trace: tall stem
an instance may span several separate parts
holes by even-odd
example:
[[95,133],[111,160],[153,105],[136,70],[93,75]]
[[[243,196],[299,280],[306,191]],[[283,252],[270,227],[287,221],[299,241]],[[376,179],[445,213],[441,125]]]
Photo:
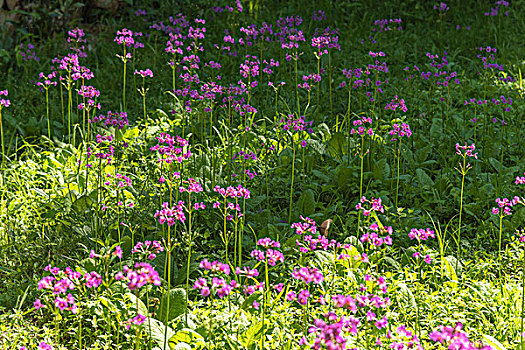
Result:
[[330,113],[331,119],[333,116],[333,105],[332,94],[332,90],[331,71],[331,52],[332,51],[328,50],[329,72],[329,89],[330,107]]
[[300,102],[299,98],[298,81],[298,57],[296,53],[294,58],[295,62],[295,67],[294,65],[295,73],[295,87],[296,91],[297,109],[298,113],[297,117],[299,117],[301,113],[300,112]]
[[502,239],[502,227],[503,213],[503,209],[502,207],[499,219],[499,233],[498,252],[498,261],[499,277],[501,280],[501,259]]
[[400,169],[400,159],[401,143],[401,139],[400,137],[399,144],[399,145],[397,157],[397,172],[396,191],[396,198],[395,203],[397,209],[398,206],[398,199],[399,187]]
[[523,320],[525,313],[524,314],[525,304],[525,249],[523,252],[523,262],[521,266],[521,317],[520,342],[522,349],[523,347]]
[[188,297],[189,287],[189,277],[190,271],[191,251],[192,253],[191,246],[192,242],[191,237],[192,221],[191,198],[191,193],[189,193],[188,204],[188,223],[189,221],[188,228],[188,250],[189,248],[187,261],[186,278],[186,302],[185,319],[185,323],[187,327],[188,325],[188,301],[189,295]]
[[460,195],[460,205],[459,220],[458,233],[457,250],[456,271],[456,273],[458,273],[458,269],[461,251],[460,248],[461,226],[462,220],[462,211],[463,201],[464,185],[464,181],[466,173],[465,172],[466,161],[466,157],[467,156],[463,157],[462,178],[461,190]]
[[124,60],[123,81],[123,111],[126,111],[126,67],[127,63],[126,54],[126,47],[127,46],[123,45],[124,55],[123,54]]
[[294,182],[295,162],[295,153],[296,155],[294,141],[292,135],[292,147],[293,151],[292,164],[291,184],[290,186],[289,205],[289,209],[288,224],[292,223],[291,222],[292,210],[292,203],[293,205],[292,199]]
[[51,130],[50,126],[49,111],[48,91],[48,86],[45,90],[46,90],[46,109],[47,121],[48,133],[48,137],[51,141]]
[[5,158],[4,139],[2,121],[2,115],[1,110],[2,112],[2,106],[0,106],[0,140],[2,155],[1,168],[3,168],[5,159]]

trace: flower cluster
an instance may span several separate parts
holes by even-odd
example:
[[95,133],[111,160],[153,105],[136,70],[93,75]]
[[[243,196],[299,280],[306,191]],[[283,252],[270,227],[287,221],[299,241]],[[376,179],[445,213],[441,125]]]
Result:
[[36,85],[40,87],[42,89],[40,90],[45,89],[47,90],[51,85],[56,86],[57,86],[57,81],[53,81],[53,80],[56,76],[58,72],[54,71],[46,76],[43,72],[39,73],[39,79],[41,79],[41,81],[36,82]]
[[409,138],[412,134],[412,132],[408,124],[404,123],[399,124],[395,123],[392,129],[389,133],[390,136],[393,136],[392,141],[395,141],[397,136],[400,138],[405,137]]
[[[101,276],[96,271],[87,272],[83,274],[68,267],[62,270],[60,268],[49,265],[43,269],[51,274],[44,277],[38,282],[38,290],[50,291],[54,300],[52,300],[54,306],[61,311],[67,310],[75,314],[78,312],[78,306],[73,295],[68,291],[73,291],[82,286],[86,288],[98,288],[102,282]],[[36,299],[34,303],[35,310],[45,307],[40,299]]]
[[[420,342],[416,334],[413,334],[410,330],[409,332],[403,324],[396,329],[397,336],[395,340],[389,347],[394,350],[403,350],[407,349],[424,350],[420,343]],[[389,334],[388,338],[393,338],[392,334]]]
[[[117,31],[117,35],[114,39],[114,42],[117,42],[118,45],[124,45],[128,47],[129,47],[133,46],[135,42],[133,38],[133,33],[132,31],[125,28],[124,29]],[[131,58],[131,54],[130,56],[127,58]]]
[[353,121],[353,126],[355,127],[351,129],[350,134],[357,134],[363,137],[366,134],[370,135],[368,136],[373,136],[374,134],[373,128],[371,126],[367,127],[366,128],[366,124],[372,124],[372,120],[371,117],[364,117],[364,116],[359,119]]
[[[85,109],[89,111],[91,108],[95,108],[100,109],[101,107],[100,103],[95,102],[100,95],[100,92],[92,86],[88,86],[82,85],[80,89],[78,90],[78,94],[88,101],[83,102],[78,105],[78,108],[81,110]],[[106,123],[108,123],[108,119],[106,119]],[[127,121],[127,115],[126,117],[126,123]]]
[[495,2],[495,7],[490,9],[490,12],[485,12],[484,15],[487,16],[497,16],[499,12],[500,8],[504,7],[505,8],[504,15],[507,16],[508,16],[508,12],[507,8],[509,7],[509,2],[508,2],[504,0],[499,0]]
[[[525,184],[525,177],[521,176],[523,177],[517,176],[515,182],[516,185],[523,184]],[[525,176],[525,173],[524,174]]]
[[121,129],[129,125],[129,123],[126,112],[113,112],[109,111],[106,115],[94,116],[90,122],[92,123],[96,123],[100,121],[104,122],[105,126],[112,126],[118,129]]
[[301,214],[300,217],[303,222],[299,222],[291,224],[291,228],[295,229],[296,233],[300,235],[308,233],[311,234],[315,234],[316,232],[316,225],[315,221],[307,217],[303,217]]
[[145,70],[135,70],[134,74],[136,75],[140,75],[142,78],[149,77],[153,77],[153,73],[150,68]]
[[271,248],[279,248],[281,247],[280,242],[276,241],[273,241],[271,238],[267,237],[266,238],[262,238],[257,241],[257,246],[260,246],[266,248],[266,249]]
[[69,49],[77,53],[80,58],[85,58],[88,56],[85,52],[85,47],[84,43],[86,43],[85,34],[84,30],[78,27],[68,31],[68,37],[67,42],[70,43],[74,43],[74,46],[71,46]]
[[223,298],[229,295],[233,290],[239,286],[235,280],[231,280],[229,284],[225,279],[221,278],[213,277],[212,279],[211,286],[208,286],[208,281],[204,278],[198,278],[193,287],[194,289],[199,290],[202,296],[205,297],[209,296],[214,289],[218,297]]
[[406,113],[407,111],[407,107],[405,103],[404,99],[398,97],[398,95],[395,95],[393,99],[385,106],[385,110],[389,110],[396,111],[398,107],[401,110]]
[[156,254],[160,254],[159,253],[164,251],[164,249],[159,241],[151,241],[147,240],[143,242],[138,242],[134,247],[131,252],[134,254],[136,253],[146,257],[150,260],[152,260],[156,258]]
[[341,244],[335,240],[328,240],[324,235],[320,234],[315,238],[311,235],[305,235],[303,238],[303,242],[296,240],[296,246],[300,246],[299,251],[302,253],[307,253],[319,249],[321,249],[325,251],[329,248],[335,248],[340,246]]
[[[358,331],[357,327],[360,323],[359,319],[353,316],[344,316],[338,317],[334,312],[330,312],[324,315],[324,319],[314,319],[314,325],[307,330],[311,334],[315,334],[315,338],[309,349],[318,349],[325,348],[331,350],[343,350],[347,349],[347,338],[345,335],[349,333],[357,337]],[[307,342],[305,337],[302,337],[300,345],[305,345]]]
[[294,279],[299,280],[307,284],[313,283],[316,284],[320,284],[324,281],[324,277],[322,273],[316,268],[312,267],[302,267],[298,268],[295,268],[291,275]]
[[493,348],[490,346],[486,346],[480,347],[476,345],[471,343],[466,333],[462,330],[464,326],[460,323],[456,323],[455,327],[447,326],[441,326],[436,330],[430,333],[430,339],[435,342],[438,342],[448,347],[448,349],[456,349],[473,350],[477,349],[486,350],[490,350]]
[[328,54],[328,50],[334,48],[340,51],[339,36],[339,29],[332,30],[328,27],[322,32],[320,32],[319,29],[316,29],[311,42],[312,45],[316,50],[315,54],[318,60],[322,55]]
[[[392,245],[392,240],[391,236],[393,232],[392,226],[384,227],[380,226],[376,223],[372,223],[369,227],[369,232],[364,233],[360,238],[361,242],[370,244],[371,249],[379,248],[382,244],[388,245]],[[385,237],[380,237],[379,234],[386,235]]]
[[317,10],[319,11],[314,11],[314,12],[311,18],[312,18],[313,21],[321,21],[327,18],[325,12],[321,10]]
[[[1,111],[3,107],[9,107],[11,104],[10,100],[2,98],[0,98],[0,111]],[[0,96],[8,96],[8,90],[0,90]]]
[[307,127],[313,125],[313,121],[306,121],[305,116],[301,116],[295,119],[294,115],[290,114],[288,116],[280,119],[280,122],[284,131],[298,132],[307,130],[309,133],[313,133],[313,129]]
[[159,153],[158,162],[165,162],[169,164],[175,161],[180,164],[191,157],[191,151],[187,149],[189,144],[187,140],[179,136],[174,137],[166,133],[161,133],[157,138],[158,144],[150,148],[151,152],[156,151]]
[[317,83],[321,81],[321,76],[318,74],[310,74],[308,75],[303,75],[302,78],[303,82],[302,84],[298,84],[298,88],[302,88],[308,91],[312,90],[311,89],[311,86],[309,82],[310,81],[316,82]]
[[[369,201],[364,195],[356,206],[356,210],[362,210],[362,213],[365,217],[371,215],[369,214],[373,211],[384,213],[384,207],[382,204],[382,199],[380,198],[376,198],[372,197]],[[368,203],[368,208],[363,207],[364,203]]]
[[343,76],[348,79],[348,82],[346,81],[341,82],[339,85],[340,88],[344,88],[348,85],[349,89],[351,88],[356,89],[356,88],[361,86],[365,83],[363,79],[362,78],[363,72],[361,68],[344,68],[342,72]]
[[449,9],[449,8],[446,3],[442,2],[438,5],[434,5],[433,9],[439,11],[440,14],[442,14],[446,13]]
[[131,325],[138,325],[136,326],[143,324],[147,318],[147,317],[139,313],[134,317],[123,322],[124,327],[128,330],[131,328]]
[[[248,55],[244,58],[246,58],[244,62],[240,64],[240,73],[242,77],[246,79],[258,76],[260,75],[260,63],[259,59],[255,56],[252,56]],[[251,82],[251,87],[255,87],[256,82]]]
[[381,32],[391,31],[394,29],[399,30],[397,31],[403,30],[402,23],[402,19],[398,18],[396,19],[381,19],[375,20],[373,26],[372,31],[380,33]]
[[424,229],[420,229],[412,228],[408,235],[411,240],[416,239],[418,242],[426,240],[430,237],[435,239],[435,232],[429,228]]
[[500,215],[502,217],[507,216],[512,214],[511,208],[517,204],[522,202],[520,198],[516,196],[515,197],[509,200],[508,198],[497,198],[495,201],[497,205],[497,207],[493,207],[492,210],[492,214],[496,215]]
[[157,210],[155,214],[154,213],[154,218],[161,224],[167,223],[169,227],[175,225],[177,219],[181,222],[185,222],[186,218],[184,211],[184,201],[179,201],[177,205],[170,208],[168,202],[163,202],[161,210]]
[[[243,217],[242,211],[240,206],[237,202],[237,199],[241,198],[248,199],[250,198],[250,191],[240,185],[236,186],[238,187],[229,186],[226,188],[222,188],[216,185],[213,191],[219,193],[223,198],[223,203],[217,201],[213,203],[213,208],[217,209],[223,205],[223,213],[227,221],[230,221],[234,219],[234,215],[229,212],[232,210],[236,212],[235,216],[239,217]],[[228,202],[228,198],[235,199],[235,203],[231,202]]]
[[22,57],[23,61],[32,60],[37,61],[35,62],[40,62],[40,58],[36,56],[36,52],[34,50],[34,45],[30,43],[27,44],[27,50],[23,51],[24,49],[24,45],[23,43],[19,45],[20,51],[20,56]]
[[[494,69],[499,71],[503,71],[503,65],[498,64],[496,61],[495,55],[494,55],[497,51],[497,49],[489,46],[485,47],[477,47],[476,49],[482,52],[483,53],[478,54],[476,58],[480,58],[483,64],[483,68],[486,70],[490,68],[490,69]],[[484,55],[488,53],[488,56]]]
[[210,262],[209,263],[208,259],[203,259],[200,263],[199,267],[208,271],[225,273],[223,274],[228,275],[230,274],[230,266],[227,264],[222,263],[218,261]]
[[259,261],[263,261],[266,260],[270,266],[275,266],[277,262],[284,263],[284,255],[280,251],[269,248],[272,247],[279,248],[281,243],[273,241],[270,239],[263,239],[258,241],[258,245],[260,241],[262,247],[266,248],[266,252],[262,251],[263,250],[256,249],[251,252],[251,257],[253,257]]
[[[114,148],[112,144],[114,137],[112,134],[106,134],[102,135],[98,134],[96,136],[97,149],[93,150],[89,147],[87,153],[88,159],[94,153],[95,157],[101,160],[103,159],[107,160],[107,164],[110,165],[114,154]],[[91,168],[92,164],[89,164],[87,166]]]
[[128,286],[129,290],[134,290],[142,287],[148,284],[152,284],[157,286],[161,285],[160,277],[153,267],[150,264],[142,262],[143,263],[136,263],[133,269],[128,267],[126,264],[123,268],[123,271],[119,271],[115,276],[115,280],[120,281],[124,281]]

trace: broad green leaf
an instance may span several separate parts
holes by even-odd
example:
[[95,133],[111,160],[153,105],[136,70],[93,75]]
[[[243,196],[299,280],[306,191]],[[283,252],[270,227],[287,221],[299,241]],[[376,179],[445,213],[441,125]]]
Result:
[[383,180],[387,179],[390,175],[390,167],[385,157],[382,159],[373,163],[372,170],[372,172],[375,178]]
[[[161,306],[159,312],[159,319],[165,321],[167,316],[169,321],[184,313],[186,309],[186,294],[184,289],[180,288],[176,288],[170,290],[164,294],[161,298]],[[168,310],[168,299],[169,301],[169,313]]]
[[[245,348],[247,348],[260,337],[259,333],[260,334],[262,330],[263,326],[263,322],[261,321],[257,323],[252,325],[240,338],[241,343],[243,344]],[[265,321],[264,325],[266,326],[265,328],[267,329],[267,321]]]
[[403,307],[403,308],[408,309],[416,309],[417,307],[416,301],[414,296],[412,292],[405,283],[400,283],[396,285],[399,289],[399,300]]
[[150,337],[154,340],[161,350],[166,350],[173,349],[169,343],[170,339],[176,334],[169,326],[167,327],[160,321],[156,319],[152,318],[147,318],[144,323],[144,328]]
[[342,155],[345,154],[345,144],[346,138],[344,134],[340,132],[335,132],[332,136],[327,145],[327,151],[329,155],[336,159],[341,160],[342,159]]
[[427,187],[431,188],[434,186],[434,182],[433,181],[430,177],[423,169],[419,168],[417,169],[416,170],[416,174],[419,181],[423,187]]
[[507,350],[500,342],[490,335],[484,334],[482,335],[486,343],[491,346],[494,350]]
[[300,213],[305,216],[309,216],[315,212],[315,209],[316,205],[314,192],[310,189],[307,189],[302,193],[297,202],[297,208],[299,212]]
[[145,304],[138,298],[137,298],[135,294],[131,293],[126,293],[125,295],[128,299],[129,297],[130,302],[133,306],[137,308],[138,313],[144,316],[149,316],[149,313],[147,308]]
[[195,346],[197,343],[201,347],[205,345],[203,336],[193,330],[187,328],[183,328],[183,329],[177,332],[169,339],[170,345],[173,349],[187,349],[187,345],[191,349],[191,345]]

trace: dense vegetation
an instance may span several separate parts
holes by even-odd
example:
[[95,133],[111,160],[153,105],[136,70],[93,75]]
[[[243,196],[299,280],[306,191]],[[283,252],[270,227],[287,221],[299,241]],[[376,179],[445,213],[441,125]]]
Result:
[[456,1],[446,3],[409,1],[234,1],[108,2],[109,11],[77,3],[21,8],[8,12],[2,0],[0,22],[10,15],[0,34],[0,279],[0,348],[13,349],[524,349],[525,185],[525,163],[522,38],[525,10],[523,3]]

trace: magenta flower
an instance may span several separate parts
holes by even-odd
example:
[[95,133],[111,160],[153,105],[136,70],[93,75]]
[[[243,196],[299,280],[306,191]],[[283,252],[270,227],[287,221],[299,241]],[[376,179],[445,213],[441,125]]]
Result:
[[127,266],[123,266],[123,271],[119,272],[115,275],[115,280],[127,282],[129,290],[134,290],[140,288],[145,285],[152,284],[157,286],[161,285],[160,277],[153,267],[147,263],[136,263],[133,270]]

